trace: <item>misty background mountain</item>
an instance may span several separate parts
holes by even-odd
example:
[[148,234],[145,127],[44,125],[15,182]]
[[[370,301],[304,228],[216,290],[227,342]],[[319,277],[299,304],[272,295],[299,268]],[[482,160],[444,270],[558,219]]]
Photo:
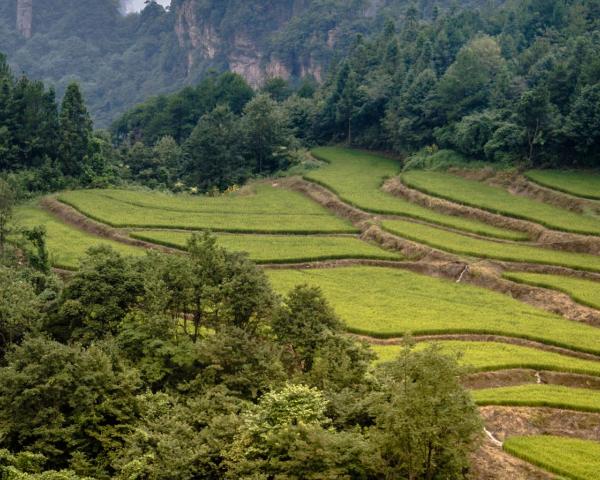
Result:
[[[70,81],[80,82],[97,127],[106,127],[121,113],[152,95],[176,91],[186,85],[196,84],[210,71],[234,71],[245,77],[252,86],[259,86],[269,77],[282,77],[294,82],[303,77],[311,77],[319,82],[323,81],[330,63],[347,52],[358,34],[370,35],[380,30],[387,17],[401,23],[407,8],[415,2],[406,0],[173,0],[170,10],[151,0],[139,14],[123,16],[123,12],[142,8],[143,0],[6,0],[0,3],[0,51],[6,54],[16,76],[22,73],[56,87],[59,98]],[[435,6],[492,4],[500,1],[480,0],[445,1],[419,0],[419,15],[430,16]]]

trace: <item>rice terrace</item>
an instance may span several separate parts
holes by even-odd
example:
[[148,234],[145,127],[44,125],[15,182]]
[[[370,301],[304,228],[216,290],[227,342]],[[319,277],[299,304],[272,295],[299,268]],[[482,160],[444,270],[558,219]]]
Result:
[[[17,211],[23,225],[45,225],[51,262],[67,276],[89,246],[105,244],[126,255],[142,255],[149,249],[185,256],[189,238],[196,232],[214,231],[218,244],[230,250],[245,252],[265,269],[276,291],[284,295],[299,283],[320,287],[351,336],[372,345],[377,364],[393,361],[402,351],[404,335],[411,335],[418,349],[437,344],[444,353],[456,355],[468,372],[463,381],[484,414],[487,436],[475,457],[487,472],[509,465],[516,478],[600,479],[600,215],[599,210],[600,174],[581,175],[555,170],[515,172],[452,168],[445,171],[403,170],[400,162],[390,157],[339,147],[320,147],[311,152],[319,163],[302,174],[255,181],[237,191],[214,197],[159,193],[148,190],[98,189],[65,191],[28,202]],[[498,431],[495,416],[510,417],[511,409],[527,418],[511,432],[511,424]],[[536,195],[541,186],[552,195]],[[564,427],[551,420],[560,414]]]
[[600,480],[600,0],[0,0],[0,480]]

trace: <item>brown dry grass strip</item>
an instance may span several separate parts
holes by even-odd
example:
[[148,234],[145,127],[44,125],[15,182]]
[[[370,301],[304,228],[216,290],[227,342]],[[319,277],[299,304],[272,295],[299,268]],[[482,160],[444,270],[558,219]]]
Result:
[[576,388],[600,389],[600,378],[592,376],[565,372],[551,371],[538,371],[530,369],[510,369],[508,370],[503,370],[484,372],[478,372],[467,375],[461,379],[461,384],[466,388],[471,390],[515,386],[527,384],[535,384],[539,383],[553,385],[557,385]]

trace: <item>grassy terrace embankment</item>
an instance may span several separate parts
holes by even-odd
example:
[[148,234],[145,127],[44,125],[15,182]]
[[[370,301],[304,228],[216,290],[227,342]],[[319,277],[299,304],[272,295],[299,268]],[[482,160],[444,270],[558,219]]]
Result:
[[579,214],[528,198],[511,194],[502,188],[488,185],[484,183],[463,178],[446,172],[426,171],[418,171],[414,170],[402,174],[402,181],[408,186],[428,194],[466,205],[483,209],[494,213],[535,222],[548,228],[568,232],[593,235],[600,235],[600,217]]
[[406,216],[445,226],[492,237],[517,240],[527,239],[523,233],[495,227],[478,221],[456,216],[447,215],[431,210],[385,192],[381,188],[385,179],[399,173],[400,165],[397,161],[378,155],[355,150],[333,147],[323,147],[312,150],[313,155],[328,164],[305,175],[306,179],[320,184],[336,193],[343,201],[363,210],[379,214]]
[[600,413],[600,390],[567,387],[558,385],[530,384],[516,386],[473,390],[472,395],[476,403],[481,406],[493,405],[504,406],[522,406],[555,408],[596,413]]
[[47,234],[46,239],[52,265],[57,268],[70,269],[76,269],[79,264],[79,260],[90,247],[102,245],[110,246],[116,251],[124,255],[142,255],[146,252],[143,249],[95,236],[65,224],[34,204],[29,204],[17,208],[16,213],[19,224],[23,227],[30,228],[40,225],[45,226]]
[[430,226],[403,220],[384,220],[381,225],[386,231],[419,243],[425,244],[437,249],[461,255],[515,262],[542,264],[560,266],[581,270],[600,272],[600,257],[595,255],[546,249],[528,245],[501,242],[470,237]]
[[593,441],[551,436],[527,436],[525,437],[511,437],[504,444],[504,450],[515,456],[568,479],[577,480],[600,480],[600,443]]
[[532,170],[525,173],[526,177],[533,182],[545,187],[576,196],[589,199],[600,200],[600,172],[565,171],[557,170]]
[[[522,369],[553,371],[595,376],[600,376],[600,362],[575,358],[560,354],[522,346],[491,342],[467,341],[439,341],[435,343],[441,347],[443,353],[458,356],[460,364],[476,371],[490,371]],[[402,350],[403,345],[373,345],[372,347],[378,357],[378,362],[387,362],[395,360]],[[432,342],[418,343],[417,348],[423,348]]]
[[254,233],[286,233],[290,234],[329,233],[353,233],[358,230],[349,223],[334,216],[322,207],[299,193],[277,188],[263,183],[245,187],[242,191],[218,197],[203,197],[184,195],[171,195],[146,191],[108,190],[83,190],[64,192],[59,195],[59,200],[73,207],[85,215],[97,221],[119,228],[163,228],[197,230],[209,229],[215,231]]
[[[343,236],[259,235],[217,234],[218,244],[231,251],[247,252],[252,260],[260,264],[269,263],[294,263],[341,259],[359,259],[402,260],[400,255],[383,249],[354,237],[347,237]],[[184,250],[192,233],[159,230],[132,232],[132,237],[158,244]]]
[[502,275],[506,278],[514,281],[544,288],[553,289],[568,294],[575,301],[579,303],[593,308],[600,309],[600,282],[556,275],[518,272],[507,272]]
[[320,287],[346,325],[349,331],[381,338],[400,337],[407,333],[420,334],[463,333],[492,334],[519,337],[576,350],[600,354],[600,329],[567,320],[558,316],[522,303],[505,295],[481,288],[426,276],[398,269],[371,267],[353,267],[338,269],[269,271],[269,276],[278,292],[285,293],[296,285],[306,283]]

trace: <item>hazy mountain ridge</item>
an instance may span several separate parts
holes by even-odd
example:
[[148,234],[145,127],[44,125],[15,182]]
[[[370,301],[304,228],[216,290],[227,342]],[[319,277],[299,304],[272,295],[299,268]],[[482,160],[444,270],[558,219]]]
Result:
[[[140,15],[121,16],[119,0],[9,0],[0,6],[0,49],[7,54],[16,74],[22,72],[56,86],[60,95],[68,82],[75,79],[81,83],[98,125],[105,126],[119,113],[151,95],[173,91],[187,84],[196,83],[209,69],[230,70],[240,73],[253,85],[259,85],[266,77],[277,76],[293,79],[309,75],[320,81],[334,55],[343,55],[358,33],[369,34],[380,27],[386,14],[400,21],[409,1],[405,0],[250,0],[201,1],[197,0],[173,0],[170,11],[155,3],[150,4]],[[418,4],[423,15],[430,14],[434,4],[444,5],[448,3],[425,0]]]

